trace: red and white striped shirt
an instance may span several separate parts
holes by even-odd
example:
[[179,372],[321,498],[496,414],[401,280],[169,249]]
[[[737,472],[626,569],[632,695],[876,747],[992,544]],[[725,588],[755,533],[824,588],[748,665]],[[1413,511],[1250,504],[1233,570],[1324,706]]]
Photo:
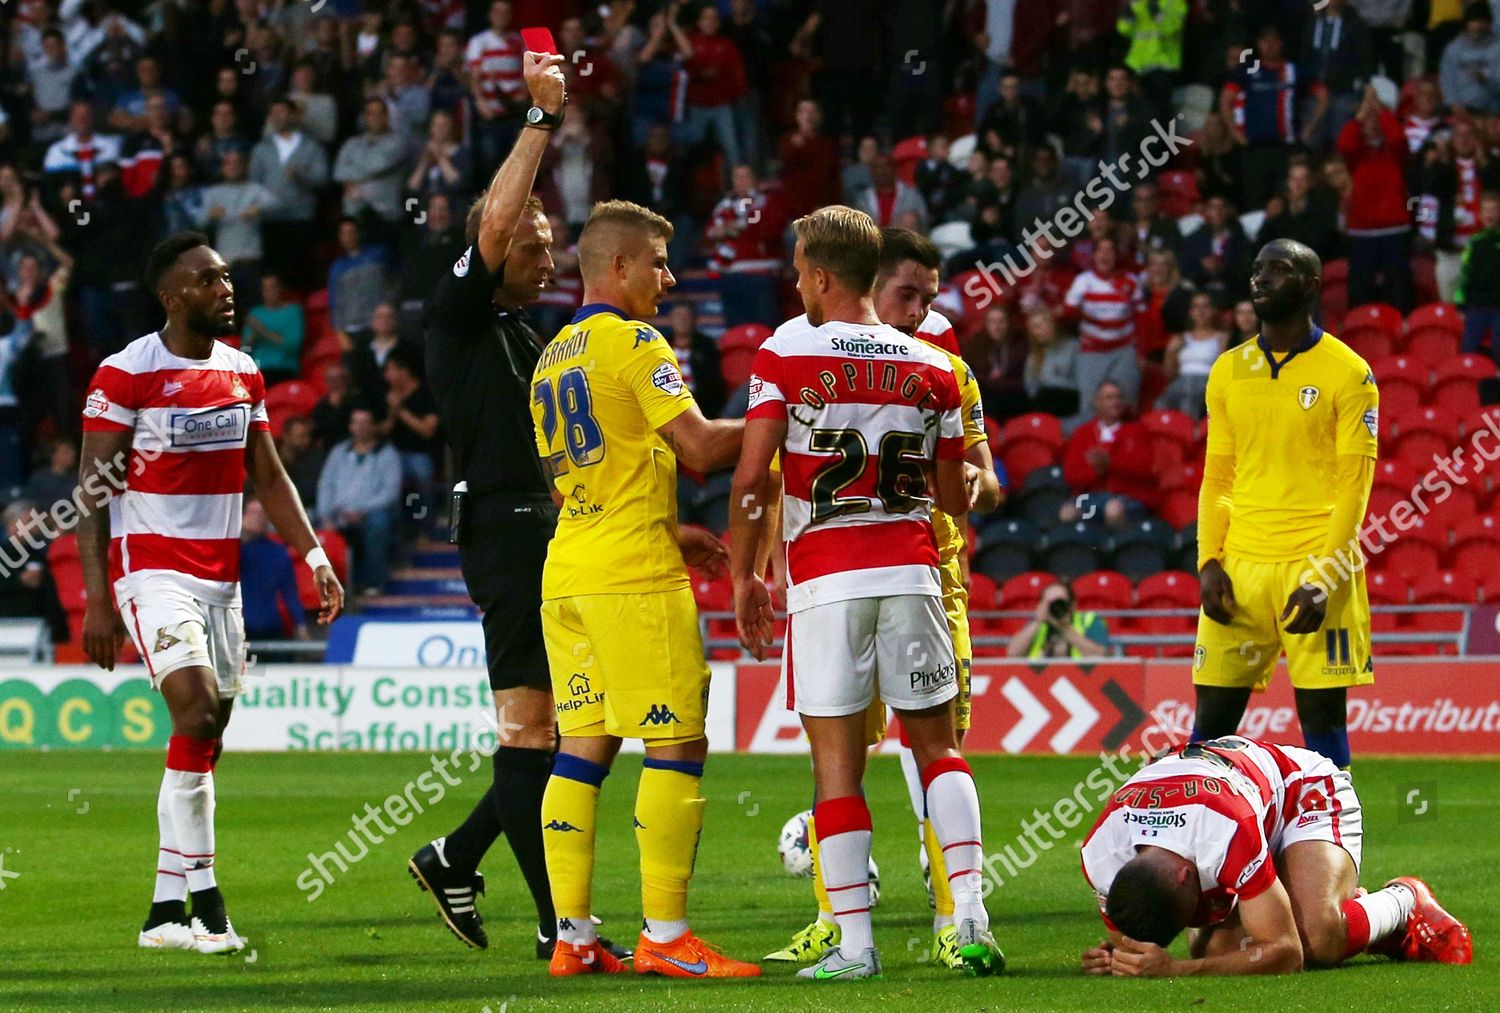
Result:
[[916,335],[929,343],[953,354],[961,356],[961,352],[953,325],[947,317],[935,310],[929,309],[926,315],[916,328]]
[[1109,277],[1102,277],[1091,269],[1077,275],[1063,300],[1069,315],[1077,315],[1079,319],[1079,350],[1085,352],[1111,351],[1131,343],[1135,336],[1135,318],[1140,300],[1140,291],[1136,279],[1127,272],[1118,272]]
[[1082,859],[1083,874],[1097,894],[1101,915],[1116,873],[1135,856],[1137,846],[1158,846],[1196,864],[1200,883],[1200,902],[1190,924],[1194,926],[1215,925],[1227,918],[1237,901],[1253,899],[1275,883],[1274,851],[1301,794],[1301,779],[1317,755],[1236,736],[1229,736],[1187,748],[1198,755],[1172,754],[1143,768],[1116,791],[1083,842]]
[[518,33],[510,32],[501,35],[488,28],[470,38],[465,55],[466,67],[471,75],[477,76],[483,96],[491,100],[503,98],[513,101],[523,98],[527,93],[523,73],[524,43]]
[[964,451],[960,392],[951,361],[945,354],[889,326],[830,321],[816,327],[803,316],[783,324],[758,350],[750,380],[747,419],[782,418],[789,425],[782,450],[784,539],[788,544],[787,611],[794,613],[822,604],[859,598],[941,593],[927,473],[934,459],[961,459]]
[[96,372],[83,411],[84,431],[133,431],[130,458],[124,472],[125,490],[111,499],[111,573],[119,603],[134,598],[141,577],[167,574],[202,601],[217,605],[236,605],[239,600],[239,545],[247,443],[251,430],[269,430],[263,378],[250,356],[218,341],[207,360],[184,359],[170,352],[158,334],[152,332],[105,359]]

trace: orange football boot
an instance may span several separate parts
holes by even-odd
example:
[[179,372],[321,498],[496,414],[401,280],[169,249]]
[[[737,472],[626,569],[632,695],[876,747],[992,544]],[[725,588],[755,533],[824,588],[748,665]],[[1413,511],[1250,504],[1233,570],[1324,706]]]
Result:
[[1416,900],[1402,945],[1403,957],[1408,960],[1452,964],[1472,964],[1473,946],[1469,929],[1439,904],[1429,886],[1416,877],[1404,876],[1389,881],[1386,885],[1401,884],[1413,891]]
[[640,935],[634,957],[634,966],[637,973],[684,978],[739,978],[760,976],[763,970],[756,964],[739,961],[726,956],[688,931],[672,942],[664,944],[652,942],[644,932]]
[[595,973],[622,973],[625,969],[624,964],[607,950],[597,940],[588,944],[576,945],[557,939],[549,965],[549,975],[556,977]]

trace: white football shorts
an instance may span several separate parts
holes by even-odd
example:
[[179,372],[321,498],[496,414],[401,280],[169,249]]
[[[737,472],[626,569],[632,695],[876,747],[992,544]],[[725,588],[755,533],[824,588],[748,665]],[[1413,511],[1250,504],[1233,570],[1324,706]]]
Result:
[[149,672],[153,688],[160,690],[161,680],[173,671],[190,666],[209,667],[215,674],[221,698],[231,698],[240,694],[246,661],[245,635],[241,607],[206,604],[168,580],[145,580],[138,583],[131,598],[121,603],[122,618]]
[[1269,842],[1273,853],[1279,854],[1292,844],[1304,841],[1323,841],[1342,847],[1353,859],[1357,871],[1362,862],[1362,808],[1348,772],[1335,766],[1331,760],[1313,751],[1298,747],[1280,746],[1281,750],[1298,764],[1299,771],[1288,777],[1286,783],[1287,815],[1276,838]]
[[844,716],[865,712],[878,691],[879,698],[897,711],[921,710],[945,703],[957,695],[957,671],[953,647],[940,595],[900,595],[887,597],[851,599],[814,606],[789,616],[783,662],[783,676],[789,689],[789,706],[801,714],[811,716]]

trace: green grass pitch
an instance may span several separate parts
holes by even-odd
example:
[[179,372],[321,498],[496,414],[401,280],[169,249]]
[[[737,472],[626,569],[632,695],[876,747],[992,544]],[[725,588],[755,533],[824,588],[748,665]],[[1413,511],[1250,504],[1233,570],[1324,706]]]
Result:
[[[138,950],[133,943],[150,898],[160,757],[147,753],[7,753],[0,788],[0,1009],[480,1010],[819,1010],[842,1007],[896,1010],[1435,1009],[1500,1009],[1500,982],[1489,950],[1500,936],[1495,874],[1500,772],[1495,763],[1356,759],[1355,778],[1365,809],[1365,884],[1376,885],[1402,872],[1422,875],[1474,932],[1478,955],[1473,968],[1397,965],[1369,957],[1337,970],[1273,979],[1086,980],[1076,972],[1077,955],[1102,932],[1078,870],[1077,844],[1091,819],[989,898],[995,928],[1010,961],[1005,977],[975,981],[924,963],[931,922],[916,860],[915,832],[896,760],[875,758],[867,782],[884,893],[875,924],[887,971],[883,981],[820,986],[792,981],[792,970],[774,966],[751,982],[681,982],[625,976],[552,980],[532,954],[530,905],[503,840],[484,863],[490,894],[480,902],[492,943],[487,951],[468,951],[450,936],[403,869],[408,853],[462,819],[488,779],[488,763],[309,901],[297,885],[311,851],[330,851],[366,801],[377,805],[429,768],[426,755],[230,754],[218,769],[219,874],[231,915],[251,949],[230,958]],[[809,883],[783,874],[774,848],[781,823],[809,801],[811,775],[802,757],[711,756],[704,788],[710,800],[690,905],[698,932],[737,957],[758,959],[812,917]],[[1014,841],[1023,819],[1070,793],[1096,764],[1084,759],[978,757],[974,762],[984,808],[987,851]],[[638,923],[637,855],[630,823],[638,758],[622,757],[604,791],[595,902],[608,934],[633,941]]]

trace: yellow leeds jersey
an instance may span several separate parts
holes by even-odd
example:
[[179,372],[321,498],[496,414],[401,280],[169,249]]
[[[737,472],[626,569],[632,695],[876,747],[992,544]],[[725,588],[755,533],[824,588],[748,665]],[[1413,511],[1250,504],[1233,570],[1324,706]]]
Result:
[[[984,422],[984,410],[979,386],[972,372],[962,358],[949,352],[932,342],[928,341],[919,333],[915,337],[945,353],[953,363],[954,374],[959,380],[963,418],[965,450],[987,440]],[[941,562],[945,563],[958,557],[965,545],[964,526],[934,506],[931,511],[933,527]]]
[[1230,455],[1234,463],[1231,512],[1225,544],[1225,555],[1266,562],[1295,560],[1322,551],[1335,501],[1336,458],[1341,455],[1377,456],[1378,392],[1374,376],[1363,358],[1334,336],[1315,328],[1303,345],[1284,356],[1268,356],[1257,337],[1223,353],[1213,365],[1207,385],[1208,431],[1207,454]]
[[550,463],[556,488],[563,498],[556,534],[550,544],[543,576],[543,599],[589,594],[670,591],[689,584],[677,542],[676,456],[655,431],[695,404],[671,347],[657,331],[605,304],[584,305],[543,351],[533,376],[531,408],[539,454]]

